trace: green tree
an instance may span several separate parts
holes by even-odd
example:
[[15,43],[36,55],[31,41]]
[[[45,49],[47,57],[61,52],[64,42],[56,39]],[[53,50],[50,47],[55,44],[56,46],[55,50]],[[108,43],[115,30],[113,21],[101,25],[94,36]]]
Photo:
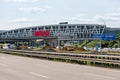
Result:
[[92,47],[90,48],[96,47],[94,46],[98,43],[99,45],[98,41],[90,41],[87,45],[87,47]]
[[114,47],[114,44],[117,43],[115,40],[113,41],[109,41],[108,47]]

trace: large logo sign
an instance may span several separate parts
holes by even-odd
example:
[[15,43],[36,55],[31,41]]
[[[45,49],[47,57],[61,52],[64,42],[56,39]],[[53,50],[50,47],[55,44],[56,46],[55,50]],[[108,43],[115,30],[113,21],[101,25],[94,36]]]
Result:
[[39,36],[44,37],[46,36],[46,37],[50,35],[50,31],[48,30],[38,30],[40,31],[35,31],[34,34],[35,37],[41,37]]

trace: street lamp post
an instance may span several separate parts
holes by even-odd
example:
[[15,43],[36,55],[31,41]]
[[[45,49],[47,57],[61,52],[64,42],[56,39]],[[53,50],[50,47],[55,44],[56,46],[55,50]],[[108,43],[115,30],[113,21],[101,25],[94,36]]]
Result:
[[100,51],[101,53],[102,43],[102,36],[101,38],[102,34],[100,37]]
[[60,43],[59,36],[58,37],[58,47],[60,47]]
[[72,44],[73,44],[73,35],[70,35],[70,39]]

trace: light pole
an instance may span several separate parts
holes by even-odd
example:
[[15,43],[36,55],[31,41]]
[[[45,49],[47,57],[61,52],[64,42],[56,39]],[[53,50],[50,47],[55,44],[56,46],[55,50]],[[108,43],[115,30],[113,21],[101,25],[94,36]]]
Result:
[[73,35],[70,35],[70,39],[72,44],[73,44]]
[[100,51],[101,53],[102,43],[102,33],[100,36]]

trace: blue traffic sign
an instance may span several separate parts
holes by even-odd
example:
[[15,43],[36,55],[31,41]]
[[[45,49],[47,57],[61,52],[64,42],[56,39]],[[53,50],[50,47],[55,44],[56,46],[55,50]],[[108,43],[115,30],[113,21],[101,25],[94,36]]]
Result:
[[116,38],[115,34],[93,34],[93,38],[95,38],[103,40],[115,40],[115,36]]
[[93,34],[93,38],[98,38],[99,39],[105,36],[102,34]]
[[115,34],[105,34],[105,38],[104,36],[103,40],[115,40]]

